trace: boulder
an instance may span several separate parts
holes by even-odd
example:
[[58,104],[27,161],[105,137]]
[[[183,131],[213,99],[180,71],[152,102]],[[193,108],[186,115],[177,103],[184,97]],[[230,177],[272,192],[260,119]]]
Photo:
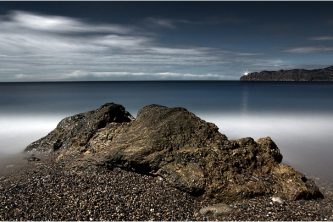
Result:
[[163,178],[173,186],[192,195],[201,196],[223,202],[263,195],[276,195],[289,200],[318,198],[323,196],[317,186],[303,175],[291,167],[281,163],[282,156],[276,144],[268,137],[255,141],[251,138],[244,138],[237,140],[230,140],[224,135],[220,133],[218,128],[215,124],[206,122],[184,108],[170,108],[158,105],[149,105],[142,108],[135,119],[120,105],[109,103],[96,110],[66,118],[59,123],[58,127],[47,136],[27,147],[27,151],[31,150],[51,152],[58,156],[57,161],[64,163],[70,168],[84,169],[88,167],[105,167],[111,169],[116,167],[144,174],[157,175]]

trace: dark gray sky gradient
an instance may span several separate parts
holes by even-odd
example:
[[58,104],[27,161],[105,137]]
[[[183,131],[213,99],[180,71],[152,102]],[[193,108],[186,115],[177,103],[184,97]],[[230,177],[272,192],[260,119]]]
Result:
[[333,64],[333,2],[0,2],[0,81],[71,81],[94,80],[236,80],[246,72],[295,68],[314,68],[325,67]]

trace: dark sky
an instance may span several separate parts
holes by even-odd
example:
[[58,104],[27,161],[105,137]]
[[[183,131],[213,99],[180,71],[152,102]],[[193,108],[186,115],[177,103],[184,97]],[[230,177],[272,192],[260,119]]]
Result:
[[246,72],[295,68],[315,68],[333,65],[333,2],[0,2],[0,81],[105,80],[138,80],[205,79],[228,80],[237,79]]

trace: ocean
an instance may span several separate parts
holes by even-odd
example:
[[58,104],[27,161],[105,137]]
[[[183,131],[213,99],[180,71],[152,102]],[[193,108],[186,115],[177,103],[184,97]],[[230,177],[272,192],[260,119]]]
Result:
[[94,109],[107,102],[113,102],[121,104],[135,117],[140,108],[149,104],[159,104],[171,107],[181,106],[186,108],[203,119],[216,124],[222,133],[230,139],[245,137],[259,138],[269,136],[276,142],[284,157],[283,161],[291,165],[309,176],[319,178],[329,182],[333,182],[331,171],[333,167],[333,83],[327,82],[251,82],[229,81],[171,81],[153,82],[67,82],[45,83],[0,83],[0,156],[22,152],[28,144],[45,135],[54,128],[61,119],[70,115]]

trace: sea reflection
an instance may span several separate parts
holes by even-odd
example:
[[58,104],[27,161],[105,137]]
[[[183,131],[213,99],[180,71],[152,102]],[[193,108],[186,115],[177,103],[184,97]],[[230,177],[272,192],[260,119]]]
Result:
[[49,132],[55,128],[57,124],[62,118],[61,116],[20,116],[6,115],[2,114],[0,118],[0,139],[1,143],[0,150],[0,155],[15,154],[23,151],[26,146],[32,142],[44,136]]

